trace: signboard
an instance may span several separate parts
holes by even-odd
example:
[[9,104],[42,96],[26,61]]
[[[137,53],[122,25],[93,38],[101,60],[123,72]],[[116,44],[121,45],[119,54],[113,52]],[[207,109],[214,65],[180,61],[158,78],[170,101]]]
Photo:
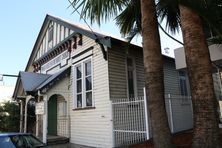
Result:
[[43,100],[42,102],[40,102],[36,103],[35,114],[38,115],[43,115],[45,112],[45,104]]
[[55,66],[59,64],[61,64],[65,61],[66,64],[66,61],[69,57],[69,53],[67,49],[66,51],[65,51],[59,55],[43,65],[42,64],[41,71],[43,72],[48,71],[46,70],[50,69]]

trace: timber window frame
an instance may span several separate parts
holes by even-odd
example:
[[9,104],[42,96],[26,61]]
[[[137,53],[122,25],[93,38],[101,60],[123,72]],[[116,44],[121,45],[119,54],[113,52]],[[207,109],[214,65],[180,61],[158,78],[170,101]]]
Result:
[[73,88],[73,107],[74,109],[89,108],[94,107],[93,90],[93,83],[92,79],[93,77],[92,58],[88,58],[88,59],[82,61],[74,65],[73,66]]
[[127,88],[127,96],[129,99],[130,100],[134,100],[134,98],[138,97],[137,88],[137,83],[136,68],[135,58],[131,56],[127,56],[126,59],[126,72]]

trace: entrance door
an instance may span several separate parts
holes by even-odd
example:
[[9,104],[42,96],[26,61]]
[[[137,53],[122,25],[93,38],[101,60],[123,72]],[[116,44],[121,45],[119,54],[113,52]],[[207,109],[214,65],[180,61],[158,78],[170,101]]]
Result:
[[48,102],[48,134],[51,135],[57,135],[57,98],[55,94],[54,96],[50,97],[49,101]]

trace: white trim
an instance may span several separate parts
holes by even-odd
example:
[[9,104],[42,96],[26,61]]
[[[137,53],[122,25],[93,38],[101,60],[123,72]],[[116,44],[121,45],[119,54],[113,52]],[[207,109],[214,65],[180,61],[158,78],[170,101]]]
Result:
[[[90,58],[87,58],[73,65],[73,109],[79,108],[83,108],[88,107],[90,106],[86,106],[86,92],[85,88],[86,90],[85,81],[86,83],[85,78],[86,78],[85,75],[85,65],[87,62],[91,62],[91,84],[92,84],[91,88],[92,96],[92,106],[89,107],[94,107],[95,105],[93,94],[93,68],[92,57],[88,57]],[[76,74],[76,67],[79,67],[77,66],[81,66],[82,76],[81,75],[82,89],[82,107],[77,107],[77,91]]]
[[42,127],[43,131],[43,143],[47,144],[45,143],[47,143],[47,139],[48,127],[48,99],[47,95],[43,95],[43,99],[45,103],[44,102],[45,106],[45,114],[43,116],[43,129]]
[[144,108],[145,116],[145,120],[146,126],[145,124],[146,130],[146,136],[147,140],[151,138],[150,137],[149,132],[150,134],[149,129],[149,121],[148,106],[147,97],[146,93],[146,89],[144,86],[143,90],[144,94]]

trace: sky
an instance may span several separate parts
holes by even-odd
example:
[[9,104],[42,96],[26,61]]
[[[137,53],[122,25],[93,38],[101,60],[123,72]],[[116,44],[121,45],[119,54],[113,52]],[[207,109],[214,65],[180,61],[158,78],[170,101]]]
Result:
[[[73,8],[68,8],[69,4],[68,0],[7,0],[1,2],[0,9],[0,18],[1,22],[0,29],[0,74],[6,74],[17,75],[20,71],[24,71],[35,42],[46,15],[47,14],[59,17],[73,22],[74,24],[75,22],[86,25],[85,23],[79,19],[79,15],[76,13],[72,14]],[[113,19],[102,23],[101,26],[96,25],[92,25],[93,29],[99,30],[121,37],[118,28],[115,24],[114,20]],[[173,56],[173,49],[180,47],[182,46],[169,38],[160,31],[162,49],[168,47],[170,50],[170,55]],[[16,78],[8,77],[3,77],[4,82],[1,82],[0,85],[15,85],[16,81]],[[142,38],[138,37],[133,40],[138,43],[136,44],[141,44],[141,39]],[[182,35],[178,34],[174,36],[181,41]],[[86,21],[90,24],[88,20]]]
[[14,91],[14,87],[12,86],[8,86],[0,85],[0,104],[3,102],[11,100],[13,89]]

